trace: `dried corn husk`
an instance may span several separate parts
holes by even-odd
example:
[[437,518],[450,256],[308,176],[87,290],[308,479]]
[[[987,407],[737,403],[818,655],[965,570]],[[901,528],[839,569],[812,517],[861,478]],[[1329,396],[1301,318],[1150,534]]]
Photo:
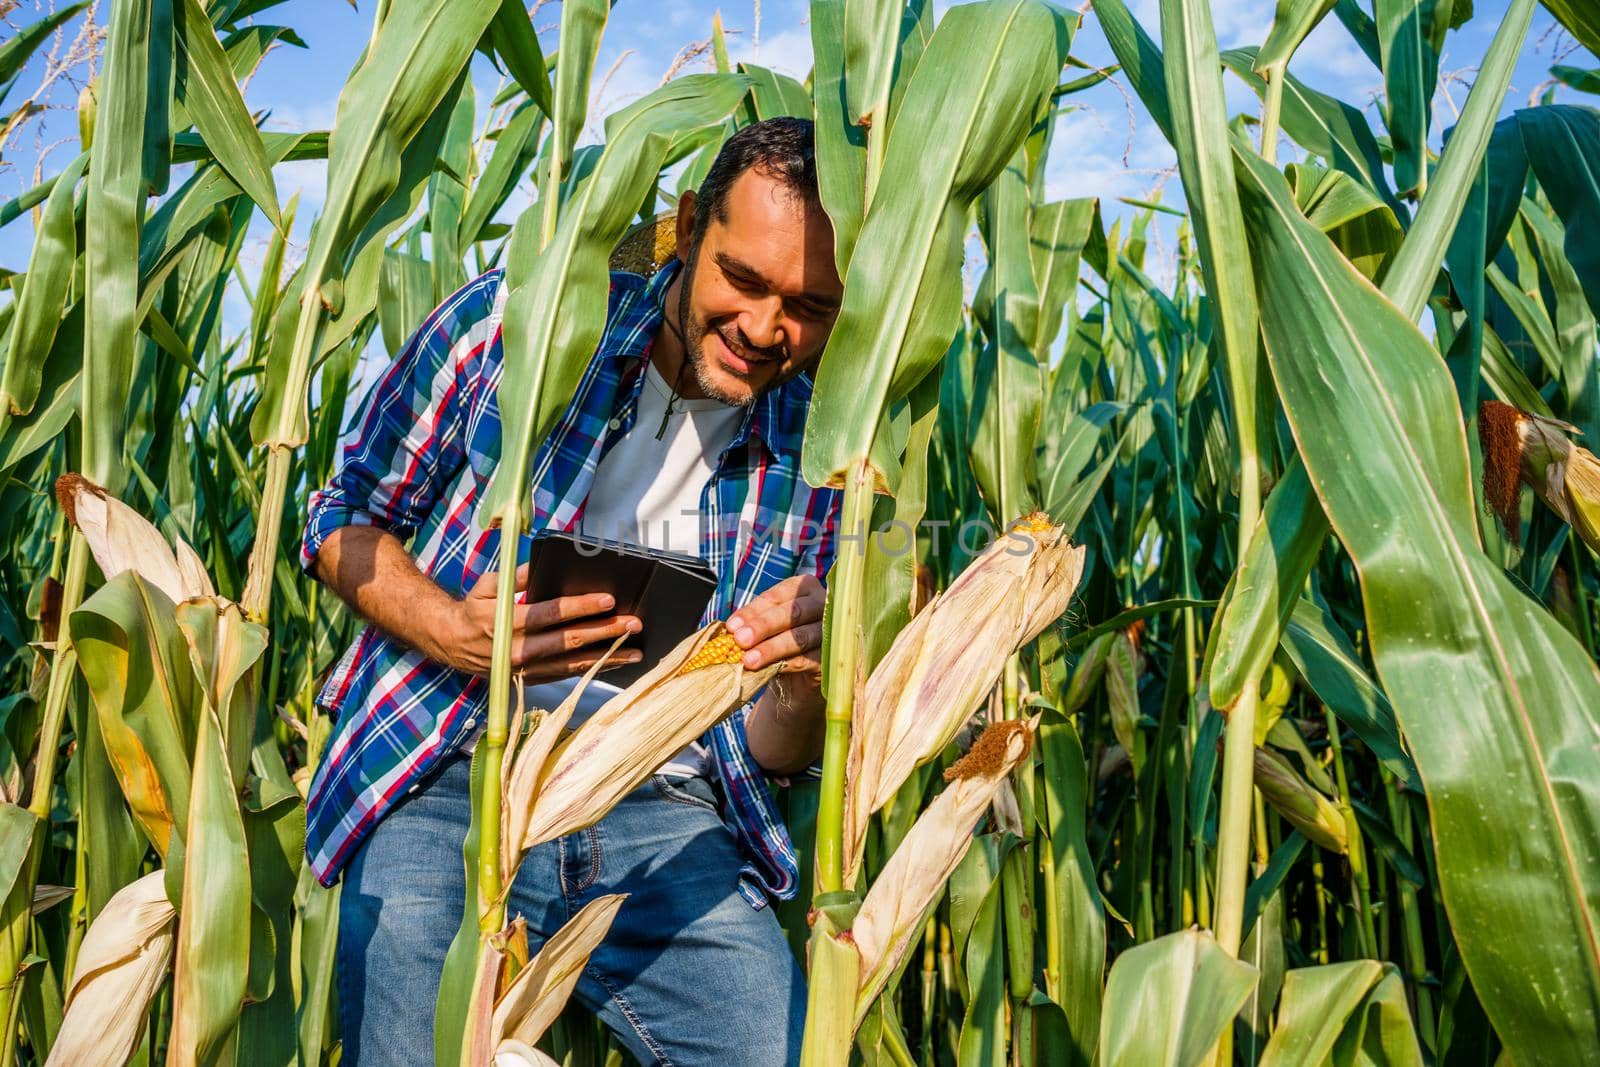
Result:
[[973,829],[1014,768],[1029,757],[1038,717],[1028,721],[1014,720],[993,724],[981,734],[968,754],[945,771],[947,786],[915,822],[869,890],[852,925],[852,935],[861,959],[857,1004],[857,1025],[921,933],[928,915],[973,840]]
[[171,549],[158,529],[140,514],[80,475],[66,474],[56,481],[57,500],[72,524],[80,530],[107,581],[126,570],[132,570],[157,587],[175,603],[198,596],[216,596],[215,589],[197,553],[180,537]]
[[1280,753],[1268,747],[1257,747],[1254,751],[1254,781],[1264,800],[1310,840],[1342,855],[1348,851],[1347,829],[1343,814],[1327,797],[1307,782]]
[[144,1036],[149,1002],[166,978],[173,954],[176,912],[165,894],[163,871],[155,871],[122,888],[111,898],[85,934],[67,996],[66,1011],[46,1065],[119,1067],[130,1059]]
[[498,1055],[519,1043],[530,1047],[540,1039],[567,1003],[591,954],[603,940],[627,894],[609,894],[589,902],[549,939],[500,995],[494,1006],[491,1028],[491,1042]]
[[521,1041],[510,1040],[502,1043],[496,1050],[493,1063],[497,1067],[560,1067],[557,1061],[535,1048]]
[[1006,659],[1064,613],[1082,576],[1084,549],[1068,544],[1065,528],[1051,525],[1041,516],[1029,516],[1025,526],[998,539],[901,631],[857,697],[849,754],[844,836],[846,883],[854,884],[869,818],[893,797],[914,768],[936,756],[952,739],[1000,678]]
[[1480,407],[1479,426],[1484,455],[1484,496],[1514,541],[1520,534],[1518,479],[1533,488],[1537,495],[1593,549],[1600,552],[1600,458],[1572,441],[1568,435],[1582,432],[1570,424],[1527,413],[1498,401],[1485,401]]
[[[542,721],[519,755],[508,782],[506,804],[527,813],[519,836],[509,838],[525,849],[593,825],[681,749],[754,696],[778,672],[778,664],[756,671],[746,670],[738,658],[684,670],[702,649],[727,631],[719,621],[682,642],[655,667],[597,710],[581,727],[557,743],[553,739],[566,722],[560,711]],[[577,689],[567,704],[576,705]]]

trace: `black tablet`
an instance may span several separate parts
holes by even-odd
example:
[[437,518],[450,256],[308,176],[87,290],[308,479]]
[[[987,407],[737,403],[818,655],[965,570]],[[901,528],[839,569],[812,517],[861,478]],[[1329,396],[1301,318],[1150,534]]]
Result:
[[534,535],[530,556],[528,601],[539,601],[574,595],[609,592],[615,599],[614,613],[635,615],[643,621],[643,631],[629,638],[621,647],[642,650],[643,658],[638,662],[602,672],[598,677],[613,685],[626,686],[645,673],[676,645],[696,630],[717,583],[715,572],[699,557],[562,532],[546,531]]

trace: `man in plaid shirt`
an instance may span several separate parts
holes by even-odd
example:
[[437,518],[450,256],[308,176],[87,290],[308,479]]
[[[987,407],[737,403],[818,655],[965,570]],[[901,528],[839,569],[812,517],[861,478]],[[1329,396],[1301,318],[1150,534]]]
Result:
[[[811,379],[842,299],[829,222],[818,201],[810,122],[778,118],[746,127],[727,141],[697,194],[684,194],[677,219],[678,258],[650,279],[614,272],[603,340],[562,422],[541,446],[534,467],[534,530],[565,530],[701,555],[719,578],[705,618],[725,618],[750,668],[781,661],[785,670],[757,699],[681,753],[593,828],[531,850],[511,891],[510,912],[524,915],[533,949],[595,896],[630,894],[575,991],[641,1063],[766,1065],[797,1062],[805,998],[802,976],[766,900],[797,892],[797,860],[764,778],[799,772],[819,757],[823,730],[818,649],[838,494],[806,485],[798,471]],[[479,529],[475,510],[500,455],[501,275],[491,271],[453,295],[428,318],[368,398],[330,484],[312,495],[301,563],[368,622],[319,697],[338,722],[309,792],[306,853],[324,885],[343,877],[338,965],[345,1062],[358,1066],[427,1062],[442,961],[466,903],[462,845],[470,821],[469,756],[485,718],[499,532]],[[614,638],[650,622],[614,614],[610,596],[594,594],[518,605],[514,663],[533,703],[551,708]],[[610,694],[599,684],[574,715],[575,724]]]

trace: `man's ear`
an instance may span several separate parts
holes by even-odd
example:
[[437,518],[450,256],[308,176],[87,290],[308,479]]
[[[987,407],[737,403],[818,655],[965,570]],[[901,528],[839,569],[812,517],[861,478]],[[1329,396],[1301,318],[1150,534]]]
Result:
[[696,193],[692,190],[687,190],[680,195],[675,223],[676,235],[676,256],[687,265],[687,257],[692,246],[696,203]]

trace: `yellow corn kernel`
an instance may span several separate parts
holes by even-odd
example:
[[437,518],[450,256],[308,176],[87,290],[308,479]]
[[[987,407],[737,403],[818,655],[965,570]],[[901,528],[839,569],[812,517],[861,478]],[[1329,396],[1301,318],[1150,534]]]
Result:
[[716,664],[736,664],[742,661],[743,651],[737,644],[731,634],[723,632],[711,638],[680,667],[677,674],[681,675]]
[[1041,534],[1050,530],[1054,525],[1046,511],[1034,511],[1018,519],[1010,528],[1014,531],[1035,534]]

